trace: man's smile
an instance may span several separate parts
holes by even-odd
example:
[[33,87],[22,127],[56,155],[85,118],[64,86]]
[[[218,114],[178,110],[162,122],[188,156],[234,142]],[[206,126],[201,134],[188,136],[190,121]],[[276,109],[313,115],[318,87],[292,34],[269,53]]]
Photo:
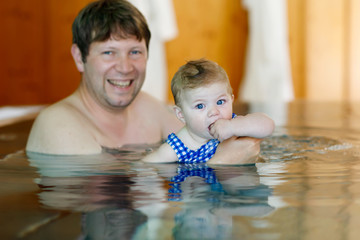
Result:
[[115,80],[109,79],[106,81],[110,83],[110,84],[115,86],[118,87],[124,88],[130,86],[133,81],[134,80],[125,80],[127,81],[121,80]]

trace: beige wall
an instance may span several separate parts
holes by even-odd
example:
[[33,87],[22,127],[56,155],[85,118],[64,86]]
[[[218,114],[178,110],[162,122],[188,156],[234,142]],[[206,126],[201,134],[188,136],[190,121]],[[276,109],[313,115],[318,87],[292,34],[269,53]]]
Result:
[[349,11],[348,19],[349,23],[349,33],[348,42],[349,40],[348,47],[349,45],[348,54],[349,63],[347,66],[347,70],[349,75],[348,92],[350,100],[360,101],[360,25],[360,0],[351,0],[348,7]]
[[294,82],[297,97],[311,100],[324,101],[336,101],[343,100],[360,101],[360,95],[359,91],[360,83],[360,50],[359,46],[360,40],[360,0],[288,0],[289,6],[290,34],[290,42],[292,66]]

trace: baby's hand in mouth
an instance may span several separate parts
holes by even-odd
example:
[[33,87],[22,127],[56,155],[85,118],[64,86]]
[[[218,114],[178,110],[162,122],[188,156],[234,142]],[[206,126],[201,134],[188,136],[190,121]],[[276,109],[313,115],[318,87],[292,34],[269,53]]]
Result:
[[211,129],[214,124],[214,122],[212,123],[208,126],[208,130],[211,131]]
[[224,119],[219,119],[209,125],[209,132],[212,137],[219,140],[220,142],[229,138],[232,136],[233,136],[230,120]]

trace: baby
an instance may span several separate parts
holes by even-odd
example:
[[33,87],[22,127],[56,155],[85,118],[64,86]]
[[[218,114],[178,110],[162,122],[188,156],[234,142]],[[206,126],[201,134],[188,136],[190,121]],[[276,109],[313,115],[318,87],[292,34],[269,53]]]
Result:
[[274,130],[274,121],[264,114],[260,113],[255,113],[244,116],[236,116],[232,111],[232,106],[234,98],[229,80],[225,70],[216,63],[212,61],[204,59],[190,61],[180,67],[174,76],[171,83],[171,88],[175,102],[174,108],[176,115],[185,125],[176,135],[173,133],[169,135],[166,143],[162,144],[159,149],[145,157],[142,161],[149,162],[167,162],[194,163],[207,162],[214,154],[219,143],[231,137],[245,137],[263,138],[269,136]]

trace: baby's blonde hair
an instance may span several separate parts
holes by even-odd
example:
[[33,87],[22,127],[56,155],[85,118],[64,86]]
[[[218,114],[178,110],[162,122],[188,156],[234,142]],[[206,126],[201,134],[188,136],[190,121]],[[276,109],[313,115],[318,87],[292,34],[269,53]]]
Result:
[[229,79],[225,70],[215,62],[203,58],[198,60],[189,61],[184,65],[179,68],[172,79],[171,84],[171,90],[174,98],[175,104],[179,106],[181,102],[181,93],[186,89],[193,89],[215,83],[224,83],[228,85],[228,90],[230,94],[232,94],[232,90]]

